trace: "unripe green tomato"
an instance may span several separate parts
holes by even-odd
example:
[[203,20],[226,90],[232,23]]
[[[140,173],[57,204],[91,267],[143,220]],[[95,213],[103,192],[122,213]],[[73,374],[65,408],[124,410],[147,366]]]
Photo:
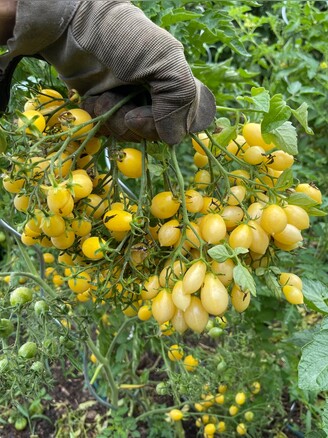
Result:
[[17,418],[14,424],[15,429],[19,431],[21,431],[25,429],[27,425],[27,419],[24,417],[21,417]]
[[2,318],[4,319],[0,319],[0,338],[4,339],[8,337],[12,334],[14,330],[14,326],[12,322],[8,319]]
[[217,367],[217,371],[220,372],[225,370],[227,364],[226,363],[223,359],[220,363],[218,363]]
[[33,294],[33,290],[29,288],[23,286],[17,288],[13,291],[11,292],[10,297],[10,303],[12,306],[21,305],[26,303],[32,301]]
[[19,348],[18,353],[19,356],[24,358],[27,359],[33,358],[36,355],[37,351],[37,347],[36,343],[29,341],[28,341]]
[[249,422],[253,420],[254,416],[254,413],[251,411],[247,411],[246,413],[245,411],[244,418],[247,420],[245,421],[249,421]]
[[31,366],[31,370],[37,373],[41,373],[43,371],[44,367],[42,362],[40,361],[35,361]]
[[208,333],[210,337],[214,339],[219,337],[223,334],[224,330],[222,328],[218,327],[214,327],[210,329],[209,333]]
[[34,400],[30,405],[28,409],[30,415],[38,415],[42,414],[43,410],[43,407],[40,401],[41,400]]
[[8,364],[8,360],[6,357],[0,360],[0,374],[1,374],[6,371]]
[[6,239],[6,237],[5,233],[1,231],[0,234],[0,243],[3,243]]
[[45,314],[49,309],[49,307],[47,303],[43,300],[38,300],[40,301],[35,302],[34,306],[34,310],[37,316],[40,316]]
[[156,389],[156,393],[159,395],[166,395],[168,394],[168,390],[167,385],[165,382],[161,382],[157,384]]

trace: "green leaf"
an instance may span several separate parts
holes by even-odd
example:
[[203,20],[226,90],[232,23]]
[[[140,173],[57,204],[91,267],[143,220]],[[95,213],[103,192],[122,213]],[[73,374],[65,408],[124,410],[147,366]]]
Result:
[[273,142],[276,146],[288,153],[293,155],[297,154],[298,150],[297,145],[297,136],[296,129],[291,122],[287,121],[277,128],[272,130],[270,133],[264,133],[262,130],[263,137],[266,142],[269,143]]
[[149,163],[148,165],[148,169],[153,176],[160,177],[164,172],[164,167],[158,164]]
[[246,254],[250,251],[246,248],[242,247],[237,247],[235,248],[234,249],[234,254],[237,255],[242,254]]
[[302,289],[305,301],[306,304],[318,312],[325,314],[328,314],[328,305],[325,303],[328,299],[328,288],[324,286],[321,282],[305,279],[303,281],[303,289]]
[[208,250],[208,253],[211,258],[216,261],[220,263],[221,263],[230,258],[231,258],[231,253],[230,255],[227,249],[224,245],[216,245]]
[[261,123],[261,130],[263,134],[270,133],[278,128],[284,124],[289,118],[291,114],[291,110],[284,100],[281,94],[277,94],[272,97],[270,101],[270,105],[269,112],[266,114],[264,116]]
[[220,133],[212,135],[213,139],[221,146],[226,147],[232,139],[236,138],[237,134],[237,126],[229,126],[231,127],[224,128]]
[[309,207],[307,210],[307,211],[310,216],[315,216],[320,217],[326,216],[328,213],[315,207]]
[[237,100],[242,101],[248,103],[247,109],[252,109],[253,111],[264,112],[268,112],[270,107],[270,95],[268,91],[263,87],[252,87],[251,90],[251,96],[237,97]]
[[299,380],[299,387],[302,389],[314,391],[321,391],[328,390],[328,330],[326,329],[315,334],[312,341],[307,344],[303,347],[301,359],[298,366]]
[[308,126],[308,104],[304,102],[300,105],[300,107],[295,110],[291,110],[294,116],[299,122],[303,127],[306,133],[310,135],[314,135],[314,133],[312,129]]
[[1,128],[0,130],[0,153],[4,153],[6,151],[7,147],[7,137],[3,130]]
[[[306,433],[305,438],[327,438],[328,434],[328,427],[326,431],[326,429],[322,430],[314,430],[308,433]],[[328,419],[328,416],[327,417]]]
[[231,127],[231,123],[229,119],[225,117],[221,117],[216,120],[216,125],[217,127],[222,129],[229,128]]
[[246,267],[243,266],[239,264],[233,268],[233,275],[234,281],[240,288],[243,292],[249,292],[254,296],[256,296],[256,289],[255,282],[252,276]]
[[[322,426],[323,430],[327,435],[325,436],[328,436],[328,401],[326,398],[324,409],[322,415]],[[320,436],[318,435],[316,436],[320,438]]]
[[286,169],[278,178],[275,184],[275,188],[280,190],[290,188],[293,184],[293,170],[291,169]]
[[319,204],[310,197],[304,193],[294,192],[288,197],[288,204],[297,205],[307,210],[308,212],[308,208],[313,207],[318,205]]
[[163,27],[167,28],[171,25],[175,24],[179,22],[192,20],[195,19],[202,17],[202,13],[197,13],[190,11],[188,11],[184,8],[178,8],[168,12],[168,13],[161,18],[161,27]]

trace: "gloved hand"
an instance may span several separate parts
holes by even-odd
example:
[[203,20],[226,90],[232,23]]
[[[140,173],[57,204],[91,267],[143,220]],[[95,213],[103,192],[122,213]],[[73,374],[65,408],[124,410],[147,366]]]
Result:
[[[141,11],[126,1],[110,1],[104,2],[82,2],[72,26],[73,34],[79,45],[106,62],[115,77],[126,84],[130,84],[150,90],[136,97],[126,105],[113,117],[107,121],[106,128],[118,138],[134,141],[144,138],[152,140],[160,139],[171,145],[180,142],[187,133],[200,131],[208,127],[214,119],[216,110],[214,97],[210,90],[193,76],[183,53],[183,47],[173,36],[150,21]],[[105,113],[131,91],[131,87],[121,86],[96,97],[88,97],[83,107],[96,116]],[[105,46],[100,41],[106,41]]]

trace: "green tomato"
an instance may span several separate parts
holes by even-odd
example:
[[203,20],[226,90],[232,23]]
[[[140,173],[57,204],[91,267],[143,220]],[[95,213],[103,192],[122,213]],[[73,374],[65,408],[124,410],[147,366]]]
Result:
[[220,337],[224,332],[224,330],[222,328],[218,327],[215,327],[211,328],[208,334],[210,337],[214,339]]
[[21,417],[17,418],[14,424],[15,429],[19,431],[21,431],[25,429],[27,425],[27,419],[24,417]]
[[245,421],[249,421],[249,422],[253,420],[254,416],[254,413],[251,411],[247,411],[246,413],[245,411],[244,418],[247,420]]
[[219,372],[224,371],[227,365],[225,361],[226,360],[222,360],[222,361],[218,363],[217,367],[217,371]]
[[43,407],[40,401],[41,400],[34,400],[30,405],[28,409],[29,413],[32,417],[34,415],[38,415],[42,414],[43,410]]
[[37,351],[37,347],[36,343],[28,341],[19,348],[18,353],[19,356],[24,358],[27,359],[33,358],[36,355]]
[[49,307],[47,303],[43,300],[38,300],[40,301],[35,302],[34,306],[34,310],[37,316],[40,316],[45,314],[49,309]]
[[6,239],[6,237],[5,233],[1,231],[0,234],[0,243],[3,243]]
[[17,288],[13,291],[11,292],[10,297],[10,304],[13,306],[21,305],[26,303],[32,301],[33,294],[33,290],[29,288],[23,286]]
[[13,323],[8,319],[3,319],[5,318],[1,319],[0,320],[0,338],[4,339],[8,337],[12,334],[14,330],[14,326]]

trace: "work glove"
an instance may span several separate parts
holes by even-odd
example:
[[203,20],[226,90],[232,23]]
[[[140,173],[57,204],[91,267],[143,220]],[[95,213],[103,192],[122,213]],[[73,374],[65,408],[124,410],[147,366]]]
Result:
[[181,142],[187,133],[201,131],[208,127],[214,119],[216,110],[214,96],[208,88],[194,77],[185,58],[182,44],[166,31],[149,20],[140,9],[131,5],[128,1],[109,0],[105,2],[82,2],[72,25],[73,35],[79,45],[94,55],[108,66],[116,79],[131,86],[122,86],[109,90],[101,95],[87,98],[83,105],[91,114],[97,116],[105,113],[134,89],[139,87],[140,93],[105,123],[105,129],[120,139],[138,141],[142,138],[153,140],[161,140],[171,145]]

